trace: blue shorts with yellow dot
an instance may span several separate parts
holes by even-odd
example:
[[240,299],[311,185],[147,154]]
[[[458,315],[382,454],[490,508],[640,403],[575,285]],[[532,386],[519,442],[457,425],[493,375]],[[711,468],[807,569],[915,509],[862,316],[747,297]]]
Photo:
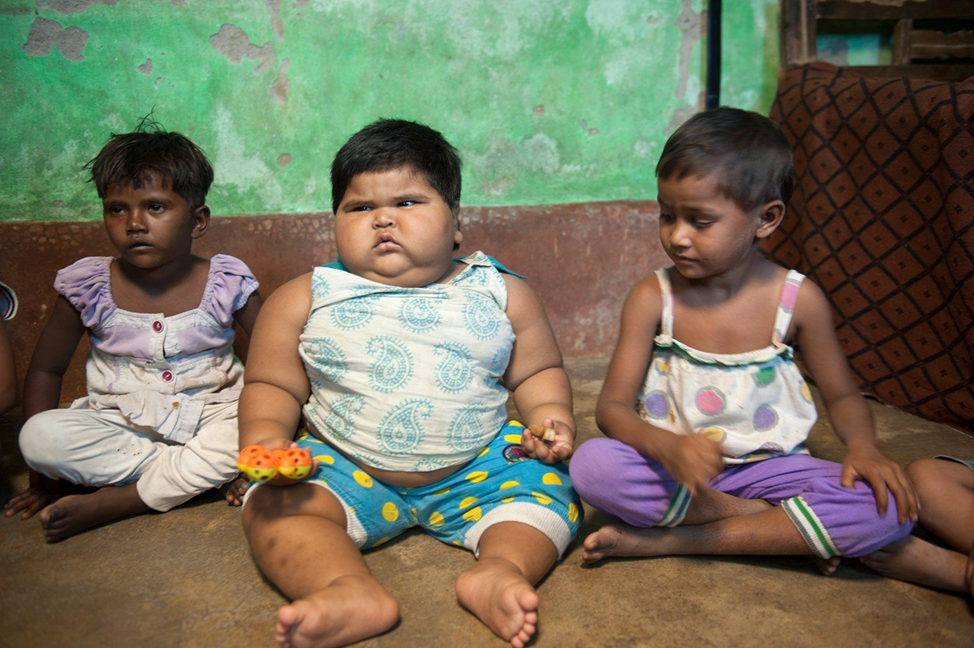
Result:
[[301,434],[297,443],[310,451],[319,462],[319,469],[305,481],[330,489],[342,505],[348,520],[347,532],[358,548],[369,549],[380,545],[414,526],[419,526],[444,543],[465,547],[476,553],[480,538],[487,528],[501,522],[519,522],[538,529],[554,543],[560,556],[577,533],[582,515],[579,499],[572,487],[567,466],[563,464],[548,465],[525,456],[521,446],[523,424],[513,421],[504,426],[494,440],[463,468],[445,479],[422,487],[408,488],[389,485],[376,480],[322,441],[306,433]]

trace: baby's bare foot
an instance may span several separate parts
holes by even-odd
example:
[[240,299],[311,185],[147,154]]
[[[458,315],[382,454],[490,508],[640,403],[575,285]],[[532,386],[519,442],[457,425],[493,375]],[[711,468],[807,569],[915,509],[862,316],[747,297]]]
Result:
[[483,559],[472,569],[460,575],[455,586],[459,602],[477,617],[497,635],[510,643],[515,648],[523,648],[535,633],[537,628],[539,599],[535,589],[515,565],[507,561],[498,559]]
[[240,506],[243,502],[243,497],[246,492],[249,485],[249,479],[242,474],[238,474],[234,479],[220,487],[219,491],[225,498],[228,503],[232,506]]
[[608,557],[642,557],[668,555],[664,549],[663,543],[668,531],[663,529],[649,528],[638,528],[625,525],[607,525],[587,537],[583,543],[582,563],[587,564],[592,564]]
[[284,648],[326,648],[345,645],[380,634],[391,628],[398,619],[398,604],[372,576],[355,574],[336,579],[326,588],[278,609],[275,640]]
[[106,487],[88,494],[65,496],[44,508],[38,516],[47,542],[58,542],[87,529],[126,516],[147,511],[148,507],[139,499],[134,484],[120,487]]
[[965,568],[968,557],[962,554],[936,545],[911,535],[859,559],[867,566],[885,576],[937,588],[962,592],[967,590],[968,584],[965,578]]

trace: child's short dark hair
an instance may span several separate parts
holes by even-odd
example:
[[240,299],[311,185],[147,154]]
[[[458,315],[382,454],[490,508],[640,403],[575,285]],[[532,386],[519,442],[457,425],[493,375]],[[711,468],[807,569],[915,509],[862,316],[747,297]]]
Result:
[[422,175],[429,184],[439,193],[454,215],[458,213],[461,190],[461,159],[456,149],[437,131],[422,124],[404,120],[380,119],[357,132],[338,150],[331,167],[332,198],[333,210],[336,214],[349,184],[356,175],[369,172],[379,172],[404,167],[411,167]]
[[95,184],[99,197],[103,199],[111,188],[129,186],[139,188],[151,182],[153,174],[186,200],[192,210],[205,204],[206,196],[214,178],[213,170],[204,153],[194,142],[177,132],[167,132],[149,118],[145,118],[133,132],[121,134],[112,134],[108,142],[95,157],[84,166],[92,172],[90,180]]
[[665,179],[692,176],[709,177],[715,173],[720,191],[744,210],[751,210],[774,200],[780,200],[787,204],[793,188],[794,168],[792,148],[776,123],[758,113],[727,107],[721,107],[694,115],[674,132],[665,145],[656,169],[656,178]]

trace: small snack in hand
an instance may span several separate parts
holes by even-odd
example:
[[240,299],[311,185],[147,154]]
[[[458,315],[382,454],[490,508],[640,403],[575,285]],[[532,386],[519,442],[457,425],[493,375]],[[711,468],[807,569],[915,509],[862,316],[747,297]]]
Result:
[[531,424],[528,428],[535,437],[546,442],[553,442],[555,439],[555,430],[552,428],[546,427],[540,424]]

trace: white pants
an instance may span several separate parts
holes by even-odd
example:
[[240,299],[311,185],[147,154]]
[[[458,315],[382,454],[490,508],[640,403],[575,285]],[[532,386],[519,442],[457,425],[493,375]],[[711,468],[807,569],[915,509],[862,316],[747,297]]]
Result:
[[147,506],[158,511],[166,511],[209,489],[221,486],[237,475],[236,459],[238,447],[237,402],[212,404],[205,407],[195,435],[184,445],[166,440],[150,428],[132,425],[118,410],[64,409],[49,410],[31,417],[23,426],[19,439],[21,451],[29,467],[53,479],[63,479],[76,484],[97,487],[123,485],[136,481],[138,495]]

